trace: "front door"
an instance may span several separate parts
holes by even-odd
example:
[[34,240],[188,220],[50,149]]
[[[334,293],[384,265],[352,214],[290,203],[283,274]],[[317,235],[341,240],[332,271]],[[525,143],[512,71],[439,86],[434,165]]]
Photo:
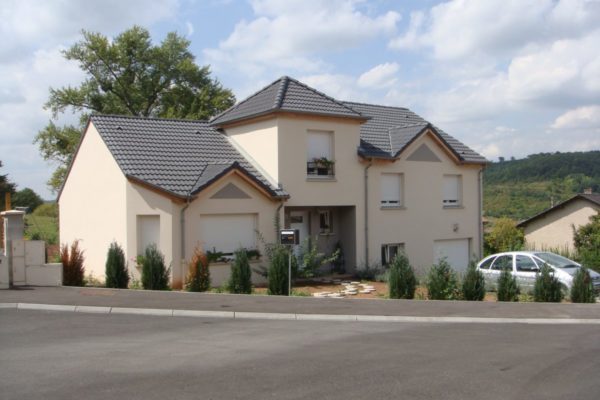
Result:
[[305,239],[309,237],[309,211],[290,211],[290,229],[299,229],[299,242],[302,243]]

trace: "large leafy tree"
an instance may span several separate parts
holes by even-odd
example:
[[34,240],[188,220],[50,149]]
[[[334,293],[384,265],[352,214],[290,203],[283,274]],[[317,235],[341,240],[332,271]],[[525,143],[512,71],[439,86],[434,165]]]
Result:
[[583,265],[600,272],[600,213],[599,213],[590,217],[590,222],[577,228],[573,227],[574,231],[574,245],[577,250],[580,261]]
[[54,119],[69,109],[81,115],[79,126],[68,125],[58,126],[52,121],[36,135],[35,140],[44,159],[57,162],[59,166],[48,183],[53,190],[59,189],[66,175],[66,169],[72,158],[85,123],[91,113],[119,114],[149,117],[161,117],[191,119],[206,119],[226,109],[235,103],[235,97],[229,89],[225,89],[211,74],[208,66],[198,67],[189,49],[190,42],[174,33],[169,33],[159,45],[154,45],[147,30],[137,25],[110,40],[102,34],[83,31],[83,39],[64,52],[65,59],[76,61],[88,77],[77,87],[51,88],[46,108],[52,111]]
[[[0,211],[4,211],[5,207],[5,197],[6,193],[15,194],[16,184],[10,181],[7,174],[0,174]],[[2,162],[0,159],[0,168],[2,168]]]
[[18,191],[14,195],[12,201],[13,206],[27,207],[30,213],[34,211],[38,207],[44,203],[43,199],[39,196],[36,192],[29,188],[25,188]]

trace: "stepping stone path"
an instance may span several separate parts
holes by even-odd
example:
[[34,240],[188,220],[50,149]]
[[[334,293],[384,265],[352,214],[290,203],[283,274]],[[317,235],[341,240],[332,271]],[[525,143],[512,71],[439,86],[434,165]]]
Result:
[[374,286],[354,281],[341,281],[337,280],[338,284],[342,285],[344,289],[336,293],[332,292],[321,292],[313,293],[313,297],[324,298],[324,297],[335,298],[341,298],[345,296],[353,296],[359,293],[364,294],[369,294],[376,291]]

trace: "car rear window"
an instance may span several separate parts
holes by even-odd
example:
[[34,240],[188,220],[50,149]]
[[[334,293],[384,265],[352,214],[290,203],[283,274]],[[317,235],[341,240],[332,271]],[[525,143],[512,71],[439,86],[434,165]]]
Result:
[[578,265],[573,261],[560,255],[548,252],[537,252],[539,253],[534,253],[536,257],[549,264],[555,267],[562,268],[578,268]]

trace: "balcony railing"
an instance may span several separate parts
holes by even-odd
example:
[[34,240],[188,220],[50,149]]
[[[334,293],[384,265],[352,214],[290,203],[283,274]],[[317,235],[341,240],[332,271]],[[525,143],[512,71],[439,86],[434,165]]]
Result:
[[327,163],[308,161],[307,164],[307,176],[312,177],[333,177],[335,173],[334,168],[334,163]]

